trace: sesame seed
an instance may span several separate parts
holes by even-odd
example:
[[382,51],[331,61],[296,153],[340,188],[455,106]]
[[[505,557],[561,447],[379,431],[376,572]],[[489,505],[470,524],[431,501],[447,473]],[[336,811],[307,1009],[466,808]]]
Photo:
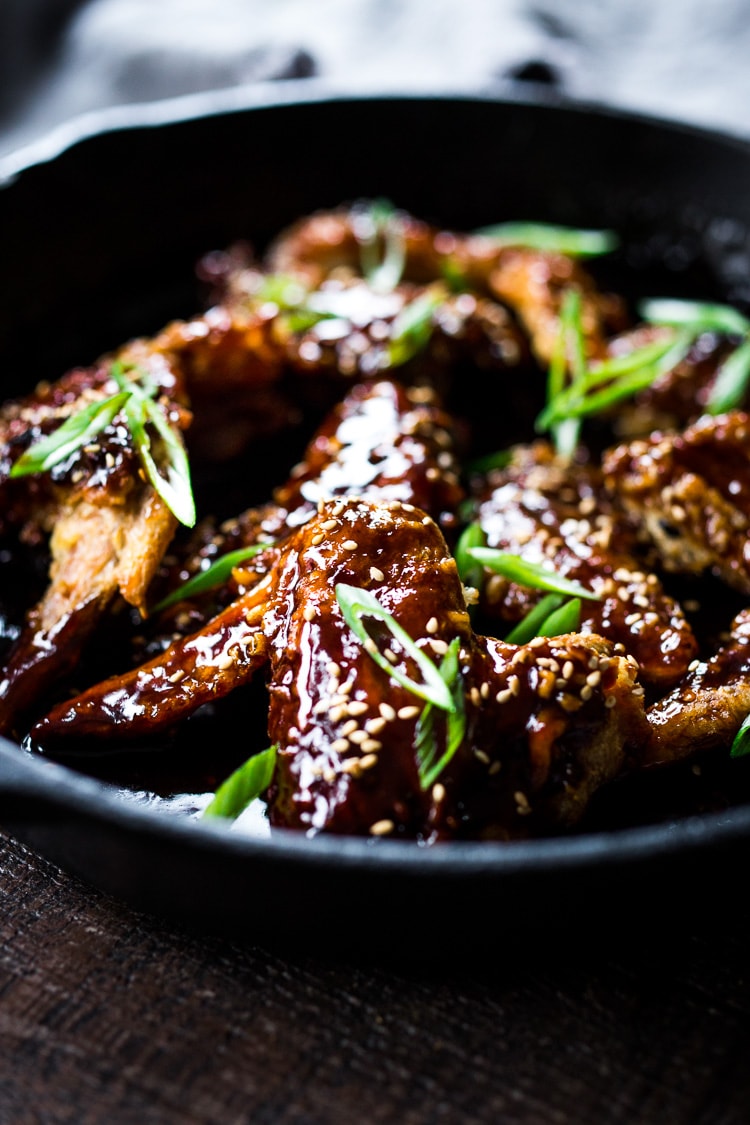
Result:
[[397,713],[399,719],[406,720],[416,717],[420,712],[419,707],[412,705],[408,705],[400,708]]
[[514,798],[517,808],[518,815],[527,815],[532,811],[526,794],[521,791],[516,791],[514,794]]
[[358,777],[361,773],[361,763],[359,758],[350,758],[342,762],[340,767],[342,771],[355,777]]
[[311,622],[316,616],[317,611],[315,607],[310,604],[306,604],[303,609],[303,616],[307,622]]
[[564,680],[568,680],[572,678],[574,674],[575,670],[573,663],[568,659],[564,664],[562,670],[562,677]]
[[365,730],[372,735],[380,733],[386,726],[386,720],[381,717],[375,717],[367,720],[365,724]]
[[508,683],[508,687],[514,697],[520,696],[521,687],[520,678],[514,674],[509,677]]
[[311,544],[316,546],[321,544],[324,540],[325,536],[323,532],[318,532],[311,537]]
[[582,687],[580,693],[580,698],[585,702],[589,701],[593,695],[593,689],[588,683]]
[[429,634],[435,634],[438,630],[438,621],[436,617],[432,616],[429,620],[426,625],[426,632]]
[[499,773],[502,767],[500,760],[494,760],[490,765],[488,769],[488,773],[490,776],[494,776]]
[[348,713],[348,709],[346,704],[339,704],[330,707],[328,714],[329,718],[332,723],[337,723],[344,719]]
[[379,705],[379,710],[380,714],[385,721],[388,722],[395,720],[397,713],[395,709],[389,704],[385,702],[381,702]]
[[386,835],[392,832],[395,827],[395,825],[393,821],[389,819],[382,819],[372,824],[369,829],[369,833],[374,836],[379,836]]
[[356,719],[349,719],[343,726],[340,733],[342,737],[347,737],[353,734],[358,728],[358,724]]
[[372,753],[368,753],[360,759],[360,766],[362,770],[367,770],[373,768],[378,762],[377,754]]
[[169,682],[176,683],[183,679],[186,673],[183,669],[179,669],[168,677]]
[[349,716],[357,716],[366,713],[368,709],[368,704],[363,701],[359,701],[355,700],[348,703],[347,708]]
[[490,759],[486,752],[476,747],[473,752],[478,761],[485,765],[490,765]]
[[349,740],[345,738],[338,738],[331,743],[331,750],[336,753],[340,754],[348,752],[351,748]]
[[482,699],[488,699],[490,694],[490,686],[487,681],[483,681],[480,688],[480,694]]
[[371,580],[376,582],[380,582],[384,581],[385,576],[382,570],[374,566],[371,566],[369,571]]
[[601,681],[601,672],[597,670],[592,672],[588,675],[586,679],[586,683],[593,688],[599,685]]
[[371,754],[375,754],[382,749],[382,742],[376,739],[371,738],[367,738],[361,742],[361,749],[366,753]]
[[694,671],[700,666],[700,662],[698,659],[694,659],[688,666],[688,671]]
[[362,729],[355,728],[348,736],[351,742],[357,744],[363,743],[368,737],[367,732]]
[[496,695],[496,701],[501,704],[504,704],[509,701],[512,697],[512,693],[509,687],[500,691]]
[[470,690],[470,696],[472,703],[476,706],[480,706],[481,698],[479,690],[476,686],[472,686]]
[[354,551],[358,549],[358,544],[355,540],[351,539],[346,539],[342,544],[342,548],[350,551]]
[[329,531],[335,529],[338,525],[338,521],[335,519],[329,519],[324,521],[319,525],[322,531]]
[[445,655],[448,651],[448,644],[444,641],[440,639],[431,639],[430,644],[434,652],[439,655]]
[[445,799],[446,793],[445,787],[441,783],[437,782],[432,788],[431,792],[433,800],[437,805]]
[[230,653],[227,652],[222,655],[217,662],[216,666],[221,671],[226,671],[233,666],[234,662],[233,658]]

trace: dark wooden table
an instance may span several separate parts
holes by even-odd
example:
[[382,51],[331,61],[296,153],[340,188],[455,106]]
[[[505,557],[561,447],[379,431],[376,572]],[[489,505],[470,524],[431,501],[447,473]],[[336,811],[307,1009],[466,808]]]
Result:
[[292,1125],[343,1122],[490,1122],[549,1125],[746,1124],[750,1118],[750,914],[743,885],[731,925],[704,926],[666,938],[645,919],[623,942],[563,946],[549,934],[524,951],[504,949],[443,964],[328,961],[186,931],[112,901],[5,837],[0,839],[0,1123],[20,1123],[196,1123]]

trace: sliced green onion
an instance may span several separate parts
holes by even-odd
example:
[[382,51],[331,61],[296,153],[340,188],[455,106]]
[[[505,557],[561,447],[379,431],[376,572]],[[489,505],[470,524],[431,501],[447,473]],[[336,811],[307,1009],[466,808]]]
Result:
[[540,629],[554,611],[558,610],[563,603],[564,599],[562,595],[550,593],[544,596],[514,627],[505,639],[507,643],[519,645],[525,644],[540,634]]
[[229,776],[217,790],[211,801],[202,812],[202,818],[213,818],[217,817],[235,819],[256,799],[268,788],[272,780],[277,756],[277,745],[272,745],[265,750],[251,757]]
[[717,372],[715,381],[708,398],[707,407],[709,413],[717,415],[739,407],[745,398],[750,380],[750,340],[746,340],[722,363]]
[[[359,242],[362,274],[372,289],[379,294],[393,291],[401,279],[406,261],[406,246],[401,220],[391,204],[383,199],[372,202],[366,212],[358,213],[354,228],[355,236]],[[384,251],[382,258],[378,251],[378,244],[381,239],[384,244]]]
[[91,403],[66,419],[55,431],[40,439],[24,451],[12,467],[9,477],[16,477],[45,472],[85,445],[110,424],[122,409],[129,396],[128,392],[121,392],[98,401]]
[[[579,419],[606,409],[650,386],[664,374],[678,365],[686,356],[694,339],[693,332],[685,328],[667,343],[661,343],[658,352],[654,345],[649,345],[614,360],[609,360],[588,371],[585,379],[575,386],[571,385],[549,401],[536,420],[537,431],[551,429],[565,419]],[[618,367],[621,373],[619,377],[609,380]]]
[[449,256],[440,259],[440,273],[450,292],[455,294],[463,292],[468,288],[468,277],[466,272],[456,260],[455,258]]
[[446,287],[440,283],[435,283],[418,296],[415,300],[405,305],[393,321],[388,346],[388,360],[391,367],[401,366],[426,347],[432,334],[435,311],[444,303],[448,295]]
[[[571,289],[566,292],[561,311],[560,322],[560,349],[562,356],[562,374],[563,380],[567,365],[566,360],[570,363],[572,378],[570,389],[571,394],[579,394],[586,378],[586,365],[581,296],[579,290]],[[552,427],[555,448],[558,455],[568,460],[572,458],[578,445],[580,434],[580,421],[566,417]],[[555,381],[559,381],[559,373],[555,372]],[[550,386],[552,382],[552,374],[550,374]]]
[[580,627],[581,613],[581,598],[575,598],[566,602],[562,606],[551,612],[541,624],[538,630],[538,635],[544,637],[553,637],[573,632],[577,632]]
[[515,554],[488,547],[467,548],[467,554],[481,563],[488,569],[516,583],[530,588],[544,590],[592,600],[600,600],[600,596],[586,589],[576,582],[567,579],[542,564],[532,563]]
[[444,753],[438,758],[438,745],[435,727],[436,712],[432,703],[426,703],[415,729],[415,749],[420,788],[424,791],[429,790],[454,756],[464,739],[466,723],[463,684],[459,663],[460,640],[457,636],[451,643],[439,669],[443,681],[450,692],[454,707],[447,715],[446,742]]
[[612,252],[620,244],[616,235],[613,231],[579,229],[550,224],[523,222],[507,222],[480,228],[476,233],[507,246],[534,249],[584,258],[599,256]]
[[454,555],[459,575],[464,585],[480,589],[483,581],[483,568],[469,553],[470,548],[486,546],[486,536],[479,523],[473,522],[463,531],[457,543]]
[[642,301],[638,308],[642,317],[649,322],[677,327],[689,326],[698,334],[703,331],[732,335],[744,335],[750,332],[750,321],[737,310],[730,306],[720,304],[668,298],[655,298]]
[[[335,588],[336,598],[346,623],[375,663],[393,679],[415,695],[446,711],[455,711],[455,705],[437,667],[390,614],[369,591],[338,582]],[[391,665],[378,648],[363,620],[366,616],[381,622],[417,665],[423,677],[423,682],[419,683]]]
[[750,753],[750,713],[744,720],[736,734],[731,747],[730,753],[730,757],[735,759],[746,756]]
[[[121,390],[130,392],[124,406],[127,423],[133,438],[134,445],[148,479],[154,489],[177,519],[186,526],[193,527],[197,518],[188,459],[183,443],[170,426],[162,408],[151,397],[158,389],[145,372],[135,367],[127,368],[119,361],[112,365],[111,376]],[[152,425],[161,439],[164,456],[163,472],[159,468],[151,452],[151,441],[146,428],[148,424]],[[144,385],[140,386],[135,378],[139,378]]]
[[470,474],[485,474],[495,469],[504,469],[509,465],[512,458],[512,450],[504,449],[487,454],[466,463],[465,468],[466,472]]
[[167,608],[182,601],[199,595],[224,584],[230,577],[234,569],[249,560],[268,547],[270,543],[260,543],[252,546],[236,549],[217,558],[206,568],[187,580],[155,605],[151,612],[158,613]]

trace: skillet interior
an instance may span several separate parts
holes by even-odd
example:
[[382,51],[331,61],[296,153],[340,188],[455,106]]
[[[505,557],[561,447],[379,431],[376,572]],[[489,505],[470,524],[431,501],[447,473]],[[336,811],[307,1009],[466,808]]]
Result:
[[[197,307],[192,266],[202,252],[246,236],[259,246],[298,215],[362,196],[384,196],[419,215],[461,229],[513,217],[619,230],[637,287],[655,293],[714,295],[747,306],[750,302],[750,147],[727,138],[589,108],[471,98],[313,98],[296,102],[205,115],[149,128],[125,128],[88,137],[50,160],[25,169],[0,192],[2,300],[0,339],[4,397],[93,357],[132,335],[146,333]],[[660,826],[518,845],[449,845],[427,850],[391,842],[284,839],[245,841],[215,827],[182,824],[119,801],[99,783],[0,746],[1,822],[47,856],[139,906],[223,925],[237,924],[259,935],[296,933],[313,918],[317,934],[340,945],[344,922],[356,919],[356,931],[382,943],[398,932],[440,926],[447,942],[495,925],[502,934],[587,917],[607,894],[623,915],[650,902],[682,899],[687,877],[722,897],[750,843],[750,805]],[[258,482],[266,494],[275,480]]]

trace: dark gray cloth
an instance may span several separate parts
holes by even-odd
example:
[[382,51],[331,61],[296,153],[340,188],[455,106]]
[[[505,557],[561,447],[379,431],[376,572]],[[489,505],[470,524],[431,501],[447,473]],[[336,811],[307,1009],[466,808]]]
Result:
[[750,133],[746,109],[750,96],[750,3],[746,0],[546,0],[263,0],[5,0],[0,5],[0,110],[0,153],[24,145],[60,122],[101,107],[154,100],[200,91],[315,75],[355,90],[466,90],[506,80],[553,82],[575,97],[720,127],[743,135]]

